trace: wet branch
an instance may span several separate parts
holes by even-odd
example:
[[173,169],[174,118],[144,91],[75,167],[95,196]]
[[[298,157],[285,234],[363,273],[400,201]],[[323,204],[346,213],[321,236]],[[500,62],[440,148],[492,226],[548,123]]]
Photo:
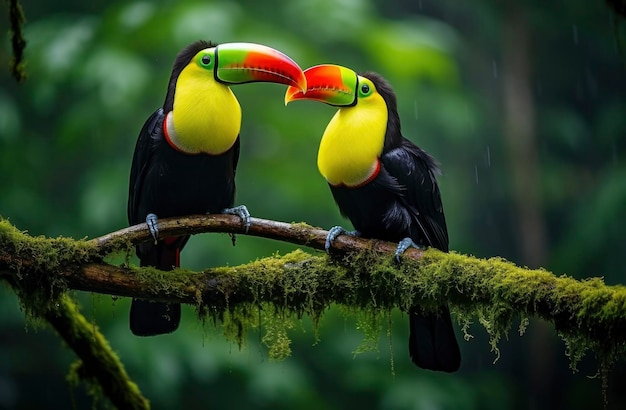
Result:
[[26,78],[24,56],[24,52],[26,45],[26,41],[23,34],[23,27],[25,22],[25,18],[21,3],[17,0],[7,0],[9,8],[9,17],[10,27],[9,34],[11,41],[13,55],[12,56],[9,64],[11,73],[13,77],[17,82],[23,82]]
[[[494,348],[498,339],[510,329],[515,317],[539,317],[552,323],[567,343],[569,355],[577,359],[586,349],[592,349],[604,364],[626,356],[626,286],[608,286],[599,278],[580,280],[554,274],[542,269],[533,270],[520,267],[500,258],[482,259],[455,253],[445,253],[430,249],[425,251],[409,249],[400,264],[394,261],[395,244],[340,235],[333,245],[333,256],[328,258],[322,251],[316,255],[298,251],[282,256],[272,256],[239,266],[211,268],[198,273],[182,269],[165,272],[153,268],[113,265],[106,262],[104,257],[113,252],[134,252],[133,245],[153,240],[144,223],[86,241],[77,241],[65,238],[32,238],[0,219],[0,275],[25,283],[36,278],[39,290],[43,279],[50,283],[42,288],[81,290],[160,301],[187,303],[197,307],[198,312],[220,318],[221,313],[244,305],[254,307],[266,303],[274,304],[280,311],[319,317],[332,303],[379,312],[394,308],[405,310],[410,306],[420,305],[427,309],[446,302],[465,324],[475,319],[486,327]],[[159,220],[159,235],[170,236],[215,232],[245,234],[240,218],[228,215],[198,215]],[[301,223],[290,224],[253,218],[248,234],[292,243],[323,250],[327,231]],[[57,258],[40,259],[39,255],[56,254]]]
[[[117,355],[111,348],[107,340],[95,324],[89,322],[80,312],[79,308],[67,294],[61,294],[54,304],[43,306],[31,307],[29,313],[44,318],[70,348],[75,352],[79,360],[73,368],[70,378],[72,384],[76,384],[81,381],[97,386],[116,408],[133,409],[141,410],[150,408],[148,400],[143,396],[138,387],[129,377],[122,363]],[[17,276],[6,276],[6,280],[13,288],[23,303],[29,303],[21,299],[24,295]]]
[[80,359],[80,364],[74,370],[78,379],[91,383],[95,382],[116,408],[125,409],[150,409],[148,400],[143,396],[138,387],[129,377],[119,357],[114,353],[105,337],[94,324],[88,322],[86,318],[81,314],[78,307],[65,293],[56,308],[46,311],[44,317]]
[[[218,233],[244,234],[306,246],[318,250],[324,250],[325,242],[328,231],[302,223],[287,223],[257,218],[251,218],[251,223],[247,234],[239,216],[216,214],[214,215],[196,215],[177,218],[159,219],[159,237],[169,237],[213,232]],[[134,245],[153,240],[145,223],[143,223],[110,233],[90,241],[103,252],[108,253],[118,247],[121,242],[126,241]],[[334,242],[332,248],[333,254],[342,254],[367,250],[383,253],[395,252],[396,244],[391,243],[341,235]],[[419,250],[410,248],[403,256],[407,258],[419,259],[423,252]]]

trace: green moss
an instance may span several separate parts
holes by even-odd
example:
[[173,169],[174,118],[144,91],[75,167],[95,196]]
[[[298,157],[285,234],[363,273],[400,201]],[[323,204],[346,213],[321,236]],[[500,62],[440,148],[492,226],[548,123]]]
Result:
[[90,261],[98,261],[102,259],[95,246],[87,241],[61,237],[50,239],[42,236],[32,237],[14,227],[6,220],[0,218],[0,257],[4,254],[9,257],[18,265],[8,267],[17,271],[19,280],[12,283],[18,292],[22,307],[28,317],[41,316],[41,313],[53,308],[59,297],[66,289],[66,285],[61,270],[78,269],[80,265]]
[[202,275],[190,270],[178,268],[170,271],[165,271],[150,267],[132,267],[131,265],[130,270],[142,284],[143,288],[148,289],[155,295],[164,293],[168,293],[182,297],[188,293],[189,289],[197,286]]
[[94,398],[94,406],[106,395],[115,406],[123,408],[144,409],[149,407],[149,403],[141,394],[137,385],[130,380],[120,360],[102,334],[95,325],[91,323],[80,313],[78,305],[65,295],[59,301],[57,309],[46,313],[46,318],[63,339],[76,353],[81,358],[72,364],[68,373],[67,379],[71,386],[76,387],[81,382],[86,386],[87,392]]
[[101,403],[104,396],[101,387],[96,381],[89,377],[82,360],[77,360],[71,364],[66,376],[66,380],[72,389],[76,389],[84,382],[82,385],[85,386],[87,394],[93,399],[92,408],[98,408],[98,404]]
[[[350,314],[356,317],[356,328],[363,333],[363,339],[360,345],[355,349],[354,354],[359,354],[367,352],[379,352],[379,341],[384,322],[387,318],[386,312],[378,310],[368,309],[361,309]],[[348,312],[345,309],[344,312]]]
[[292,222],[291,225],[292,228],[300,230],[308,230],[314,227],[304,222]]
[[[210,302],[215,298],[207,297],[208,301],[202,298],[197,308],[202,320],[210,318],[212,322],[221,321],[224,334],[227,338],[242,347],[245,343],[248,329],[260,327],[264,333],[261,341],[268,349],[270,358],[280,360],[290,355],[290,340],[286,333],[293,327],[293,321],[305,314],[314,318],[314,323],[318,323],[322,314],[320,307],[316,307],[315,296],[316,278],[308,276],[306,267],[312,257],[299,249],[284,256],[277,255],[248,263],[239,267],[226,269],[220,268],[212,269],[210,273],[215,277],[215,288],[211,291],[220,294],[219,299],[225,301],[224,305]],[[231,301],[237,302],[233,306],[229,305]],[[293,304],[294,299],[302,303]]]
[[261,311],[262,325],[264,329],[265,333],[261,340],[263,344],[268,347],[268,355],[271,360],[283,360],[291,355],[291,349],[290,347],[291,341],[286,332],[293,328],[294,318],[287,312],[272,311],[271,309],[266,309]]
[[223,333],[227,340],[229,340],[237,344],[240,349],[245,346],[248,330],[258,327],[260,322],[259,317],[259,307],[248,304],[241,304],[243,305],[238,305],[229,310],[225,311],[221,317]]
[[[273,356],[283,358],[289,351],[288,331],[292,328],[292,319],[307,315],[312,316],[316,327],[327,306],[333,303],[343,306],[348,315],[357,317],[357,326],[364,334],[364,340],[355,353],[377,349],[383,322],[393,308],[405,311],[416,304],[427,310],[447,303],[457,318],[466,340],[471,339],[470,324],[480,324],[486,331],[496,361],[499,357],[498,344],[514,327],[521,336],[525,333],[532,315],[552,321],[563,339],[573,370],[582,356],[591,349],[596,353],[602,367],[625,355],[624,344],[620,338],[624,332],[616,328],[601,342],[590,328],[613,321],[618,317],[626,318],[624,287],[608,287],[598,278],[580,281],[565,276],[557,277],[542,269],[530,270],[516,266],[500,258],[480,259],[458,254],[427,250],[420,261],[404,260],[400,265],[391,257],[377,255],[369,251],[347,255],[341,258],[314,256],[298,251],[282,256],[275,256],[223,271],[221,275],[228,278],[221,290],[238,306],[237,296],[246,299],[250,309],[261,309],[256,321],[249,320],[255,315],[232,316],[236,337],[241,338],[247,326],[268,326],[263,340]],[[242,288],[250,294],[241,295]]]
[[[165,272],[150,268],[131,268],[144,287],[156,295],[164,291],[187,298],[193,293],[199,316],[204,321],[220,323],[227,338],[243,347],[248,329],[260,328],[271,359],[282,359],[290,354],[289,334],[296,320],[306,315],[312,318],[316,332],[324,312],[332,303],[344,307],[349,314],[357,317],[357,327],[364,332],[364,341],[355,352],[375,349],[386,317],[390,330],[390,312],[395,308],[406,311],[414,305],[429,310],[446,303],[456,316],[467,341],[471,338],[470,325],[478,323],[486,330],[496,361],[499,356],[498,343],[515,326],[520,335],[524,334],[531,316],[549,320],[564,340],[572,369],[586,352],[593,351],[599,359],[601,369],[608,369],[615,360],[626,355],[626,286],[607,287],[598,277],[582,281],[563,276],[557,277],[542,269],[531,270],[517,266],[501,258],[480,259],[469,256],[428,249],[420,260],[405,259],[398,264],[392,255],[380,255],[371,250],[347,254],[341,257],[313,256],[300,250],[281,256],[275,255],[239,266],[217,268],[198,273],[181,269]],[[97,261],[102,257],[91,243],[62,238],[53,239],[33,238],[17,230],[5,221],[0,220],[0,264],[3,252],[17,253],[28,265],[25,289],[30,304],[40,295],[46,309],[65,288],[63,279],[55,274],[88,261]],[[128,251],[133,247],[121,240],[113,246]],[[304,230],[309,225],[296,223],[295,228]]]
[[25,18],[21,4],[18,0],[9,0],[9,12],[10,28],[9,33],[11,41],[13,54],[9,62],[11,73],[14,78],[17,82],[21,82],[26,79],[25,64],[23,60],[24,56],[24,52],[26,45],[26,41],[23,35],[23,26],[25,22]]

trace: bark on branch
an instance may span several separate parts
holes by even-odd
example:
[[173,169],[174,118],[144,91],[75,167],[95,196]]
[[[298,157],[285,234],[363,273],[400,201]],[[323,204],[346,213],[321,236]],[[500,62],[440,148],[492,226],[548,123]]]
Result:
[[[88,241],[64,239],[33,238],[0,221],[0,275],[19,277],[23,283],[33,278],[48,281],[51,289],[75,289],[155,300],[193,304],[201,314],[208,314],[221,319],[239,309],[255,309],[264,304],[271,304],[281,312],[312,315],[317,318],[332,302],[377,313],[396,307],[404,310],[413,305],[421,305],[427,309],[447,302],[464,325],[477,317],[490,334],[494,348],[501,334],[508,331],[515,317],[540,317],[552,323],[565,340],[574,362],[588,349],[592,349],[604,364],[626,355],[626,288],[622,286],[606,286],[600,278],[578,280],[565,276],[557,276],[542,269],[534,270],[522,268],[500,258],[481,259],[454,253],[447,254],[434,250],[423,251],[412,249],[405,254],[400,265],[394,261],[395,244],[345,236],[340,236],[333,245],[333,257],[296,251],[281,257],[270,257],[239,266],[214,268],[199,272],[183,270],[164,272],[154,269],[112,265],[103,261],[104,255],[121,250],[131,252],[133,244],[153,240],[144,223]],[[213,232],[244,233],[240,218],[226,215],[203,215],[159,220],[160,235],[167,236]],[[253,218],[248,234],[323,249],[327,231],[303,224],[289,224]],[[58,257],[38,259],[40,254],[49,255],[52,248]]]
[[[176,218],[160,219],[158,224],[160,237],[168,237],[213,232],[237,234],[244,234],[302,245],[319,250],[324,250],[325,242],[328,231],[301,223],[287,223],[253,217],[247,233],[239,216],[222,214],[213,215],[198,215]],[[121,242],[128,242],[134,245],[153,240],[145,223],[143,223],[104,235],[90,241],[103,252],[107,253],[119,248]],[[333,253],[346,254],[344,253],[366,250],[371,250],[381,253],[395,252],[396,244],[380,241],[374,241],[356,237],[341,235],[333,244],[332,249]],[[411,248],[402,256],[416,259],[421,256],[422,251]]]

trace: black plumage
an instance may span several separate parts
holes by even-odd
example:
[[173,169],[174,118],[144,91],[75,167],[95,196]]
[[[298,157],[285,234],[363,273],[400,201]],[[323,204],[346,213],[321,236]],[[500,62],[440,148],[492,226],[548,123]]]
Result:
[[[151,115],[142,128],[137,141],[131,169],[128,206],[128,220],[131,225],[144,222],[148,214],[152,213],[162,218],[205,213],[218,213],[233,205],[235,192],[235,175],[239,154],[239,137],[230,149],[219,155],[197,154],[192,155],[183,153],[173,148],[165,139],[163,124],[166,114],[172,110],[177,79],[180,73],[198,52],[215,45],[199,40],[183,49],[175,59],[164,105]],[[131,306],[130,327],[134,334],[145,336],[171,332],[177,329],[180,319],[180,305],[156,303],[134,299]],[[184,237],[160,239],[156,244],[152,242],[139,245],[136,250],[142,266],[152,266],[162,270],[171,270],[179,265],[179,255],[189,237]]]
[[[448,234],[439,190],[435,175],[439,173],[435,160],[427,153],[402,135],[395,94],[386,80],[376,73],[367,72],[360,75],[371,80],[385,101],[388,111],[388,119],[383,151],[380,157],[381,171],[372,181],[356,188],[330,185],[331,192],[342,214],[350,219],[355,229],[364,237],[398,242],[407,237],[411,238],[418,245],[433,247],[448,252]],[[409,350],[412,360],[417,366],[428,369],[452,372],[459,368],[461,358],[447,306],[440,306],[437,312],[422,312],[419,307],[410,309],[410,329]]]

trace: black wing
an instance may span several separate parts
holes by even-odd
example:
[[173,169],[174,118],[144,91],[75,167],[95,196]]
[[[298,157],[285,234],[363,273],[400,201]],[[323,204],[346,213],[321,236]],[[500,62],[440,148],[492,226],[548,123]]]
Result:
[[[236,175],[236,173],[240,152],[240,140],[239,136],[238,136],[232,148],[233,152],[233,187],[234,185],[234,179]],[[234,192],[233,195],[234,197]]]
[[[434,247],[448,252],[448,234],[439,190],[435,175],[439,172],[434,159],[424,151],[404,138],[400,147],[391,150],[383,155],[381,160],[388,172],[396,178],[397,184],[405,189],[401,199],[411,215],[411,236],[414,242]],[[455,372],[460,367],[461,357],[447,306],[443,305],[434,312],[422,312],[420,308],[412,307],[409,312],[410,320],[409,352],[412,361],[419,367],[436,371]]]
[[404,137],[401,146],[384,153],[381,158],[381,162],[389,174],[396,179],[398,185],[404,188],[403,203],[409,211],[413,221],[411,238],[417,243],[421,243],[447,252],[449,241],[440,193],[436,179],[435,174],[439,172],[434,159],[427,153]]
[[144,124],[139,134],[134,153],[131,168],[129,188],[129,195],[127,212],[129,224],[132,225],[146,221],[140,219],[137,213],[137,208],[143,184],[147,171],[150,167],[152,159],[154,142],[157,135],[161,131],[161,127],[164,117],[164,112],[161,107],[149,117]]

